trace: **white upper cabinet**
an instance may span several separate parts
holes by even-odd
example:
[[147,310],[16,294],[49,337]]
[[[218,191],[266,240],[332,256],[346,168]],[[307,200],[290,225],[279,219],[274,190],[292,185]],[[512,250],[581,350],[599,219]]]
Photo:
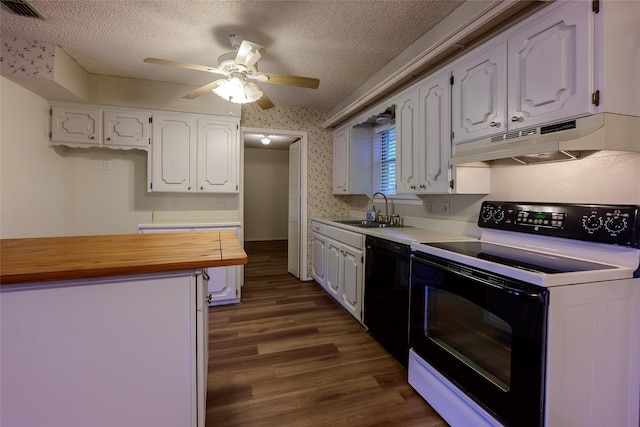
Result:
[[137,147],[146,149],[151,144],[151,118],[152,116],[150,112],[140,112],[120,110],[104,110],[104,145],[109,147],[116,148]]
[[198,192],[238,192],[239,161],[238,120],[225,120],[220,118],[202,119],[198,119],[197,182]]
[[577,1],[573,2],[558,2],[498,37],[466,55],[452,67],[452,139],[454,144],[587,115],[595,112],[591,101],[593,88],[594,66],[594,35],[591,2]]
[[154,114],[153,127],[152,154],[149,158],[149,190],[163,192],[191,192],[234,193],[239,191],[239,145],[238,118],[222,118],[174,114]]
[[416,156],[419,160],[419,180],[418,185],[421,190],[428,193],[441,193],[449,191],[449,160],[451,152],[450,127],[450,86],[448,73],[442,73],[429,79],[419,88],[420,104],[419,134],[420,142]]
[[402,93],[396,100],[396,136],[397,140],[396,167],[396,193],[414,193],[420,190],[419,184],[420,172],[420,161],[418,153],[420,145],[424,145],[419,135],[420,129],[419,89],[413,89]]
[[348,127],[343,127],[333,132],[333,194],[347,194],[348,190],[348,153],[347,149],[348,145]]
[[371,125],[359,125],[351,124],[338,129],[333,132],[333,193],[338,195],[361,194],[372,194],[372,147],[373,133]]
[[96,106],[88,106],[76,104],[56,104],[51,107],[51,126],[50,145],[63,145],[73,147],[102,147],[116,149],[139,149],[148,150],[151,138],[151,112],[128,109],[112,109]]
[[463,62],[455,66],[452,70],[452,139],[454,143],[481,138],[491,135],[504,132],[506,127],[507,75],[507,64],[506,59],[507,47],[505,42],[497,45],[472,52]]
[[150,190],[154,191],[179,192],[195,192],[196,169],[197,125],[197,120],[189,116],[165,115],[154,115],[152,151],[149,157],[151,176]]
[[56,106],[52,106],[51,111],[51,128],[50,141],[52,145],[67,145],[69,144],[77,146],[98,146],[102,145],[102,110],[96,108],[82,107]]
[[535,126],[568,118],[583,116],[593,112],[591,101],[591,84],[593,65],[593,30],[590,24],[591,6],[590,2],[578,1],[535,19],[508,39],[508,117],[510,130]]

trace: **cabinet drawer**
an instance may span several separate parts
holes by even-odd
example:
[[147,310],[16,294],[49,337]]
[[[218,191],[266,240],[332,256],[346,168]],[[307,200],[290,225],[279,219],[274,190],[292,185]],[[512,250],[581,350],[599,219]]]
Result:
[[342,243],[359,249],[363,249],[364,245],[363,243],[364,235],[359,233],[356,233],[339,228],[330,226],[327,226],[327,235],[332,238]]
[[325,224],[314,221],[311,222],[311,227],[312,231],[323,235],[327,235],[327,225]]

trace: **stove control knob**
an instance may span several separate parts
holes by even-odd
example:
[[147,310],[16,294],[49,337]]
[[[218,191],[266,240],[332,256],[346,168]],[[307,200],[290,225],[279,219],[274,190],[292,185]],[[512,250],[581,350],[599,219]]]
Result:
[[500,208],[494,212],[493,216],[496,223],[500,222],[505,216],[505,212],[501,209]]
[[612,234],[617,234],[623,232],[627,227],[627,223],[626,219],[620,216],[614,216],[606,221],[605,227],[608,232]]
[[592,232],[598,230],[602,225],[602,219],[598,216],[596,214],[592,214],[592,215],[583,218],[583,226],[587,231]]
[[480,215],[482,220],[486,222],[490,220],[492,218],[493,214],[493,209],[489,207],[485,207],[481,210],[481,214]]

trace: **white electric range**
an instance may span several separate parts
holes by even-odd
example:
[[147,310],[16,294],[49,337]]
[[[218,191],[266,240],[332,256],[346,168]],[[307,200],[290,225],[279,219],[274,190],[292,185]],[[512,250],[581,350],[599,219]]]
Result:
[[461,242],[412,243],[409,382],[452,426],[557,426],[638,426],[640,416],[640,230],[638,206],[484,202],[478,217],[478,224],[482,229],[481,239]]

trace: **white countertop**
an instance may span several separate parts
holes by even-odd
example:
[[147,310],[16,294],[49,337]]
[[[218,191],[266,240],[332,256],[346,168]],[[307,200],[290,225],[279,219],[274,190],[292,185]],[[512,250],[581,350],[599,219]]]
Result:
[[238,211],[232,210],[223,210],[219,211],[154,211],[152,214],[152,223],[138,224],[138,228],[156,228],[177,227],[192,228],[215,227],[237,227],[241,226],[241,222]]
[[421,242],[458,241],[469,240],[476,240],[479,236],[479,229],[470,223],[458,221],[405,217],[403,220],[404,227],[363,228],[335,222],[339,220],[359,218],[329,217],[313,217],[312,220],[336,227],[338,227],[363,234],[386,239],[406,244]]

